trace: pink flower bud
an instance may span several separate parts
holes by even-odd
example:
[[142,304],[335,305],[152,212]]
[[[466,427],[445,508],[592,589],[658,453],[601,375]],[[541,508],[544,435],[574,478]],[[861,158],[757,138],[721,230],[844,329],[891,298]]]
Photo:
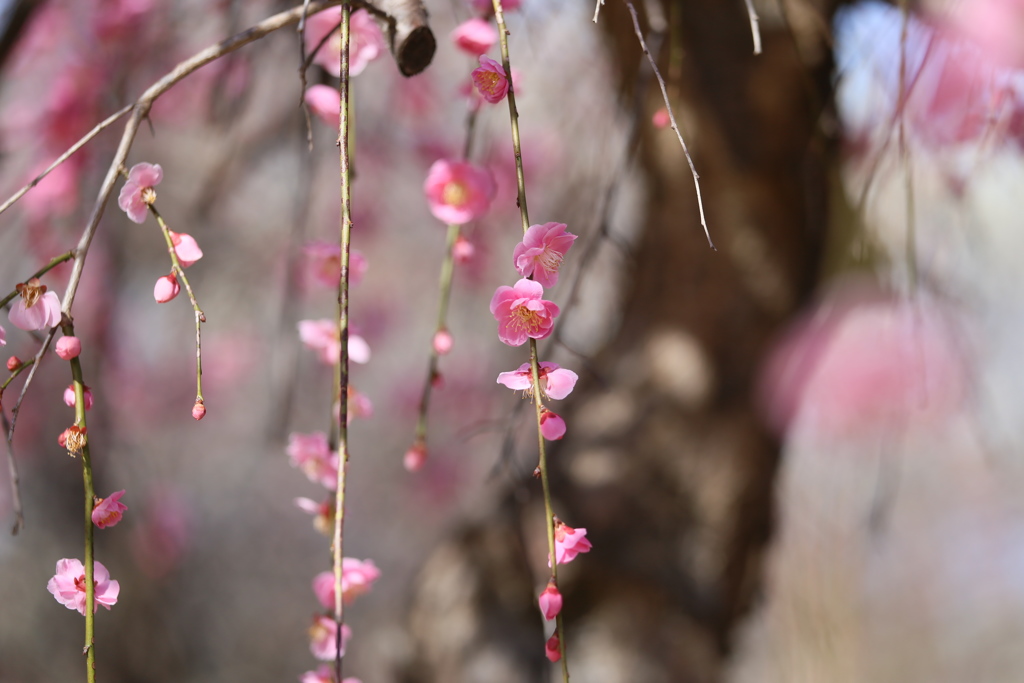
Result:
[[441,329],[434,334],[433,341],[433,350],[439,355],[446,355],[453,349],[453,337],[447,329]]
[[559,614],[562,608],[563,600],[562,596],[558,590],[556,585],[554,579],[550,579],[546,588],[539,597],[539,606],[546,620],[552,620]]
[[[70,384],[65,390],[63,397],[65,404],[70,407],[74,407],[76,403],[76,396],[74,388],[74,384]],[[90,410],[93,404],[93,396],[89,387],[85,386],[84,389],[84,400],[85,410]]]
[[165,276],[160,277],[156,282],[154,289],[154,298],[159,303],[165,303],[174,299],[180,293],[180,287],[174,274],[172,273]]
[[55,351],[58,356],[63,360],[70,360],[79,356],[81,352],[81,343],[80,339],[74,336],[64,336],[56,342]]
[[204,417],[206,413],[206,409],[202,399],[197,399],[197,400],[193,407],[192,411],[192,415],[195,420],[200,420]]
[[663,129],[669,126],[671,122],[669,114],[665,107],[661,107],[652,115],[652,122],[655,127],[659,129]]
[[540,421],[540,430],[543,437],[549,440],[559,440],[563,438],[566,432],[566,424],[562,418],[549,410],[544,409]]
[[91,515],[91,519],[96,526],[101,529],[116,525],[122,518],[122,514],[128,507],[124,504],[119,502],[126,490],[122,490],[113,493],[105,499],[97,498]]
[[11,356],[7,361],[7,369],[12,372],[18,369],[22,365],[22,361],[15,356]]
[[552,662],[558,662],[561,658],[560,643],[557,634],[553,634],[550,639],[546,642],[545,649],[545,656]]
[[423,466],[427,458],[427,450],[425,444],[421,442],[417,442],[405,453],[403,463],[406,470],[410,472],[415,472],[420,470]]
[[471,261],[475,253],[475,246],[468,240],[460,235],[453,246],[452,252],[455,262],[461,265],[465,265]]

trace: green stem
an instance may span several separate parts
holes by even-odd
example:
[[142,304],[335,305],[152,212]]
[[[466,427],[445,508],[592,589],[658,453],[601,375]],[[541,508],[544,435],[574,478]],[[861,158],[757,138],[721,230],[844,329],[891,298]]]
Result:
[[[447,329],[446,321],[452,287],[454,270],[454,246],[459,236],[460,225],[450,224],[447,229],[446,248],[446,254],[442,266],[439,285],[440,299],[437,322],[435,329],[435,334]],[[425,447],[427,432],[429,406],[433,383],[438,372],[439,354],[432,343],[428,366],[428,372],[423,388],[419,405],[419,411],[415,435],[415,443]]]
[[350,124],[349,61],[350,23],[351,5],[346,1],[342,4],[341,21],[341,69],[339,90],[340,96],[340,117],[338,142],[341,177],[341,212],[340,241],[341,259],[337,317],[340,341],[340,357],[336,372],[339,406],[338,435],[338,451],[339,457],[333,541],[333,564],[335,599],[334,616],[337,628],[336,637],[335,681],[343,681],[341,648],[344,613],[342,584],[343,554],[343,533],[346,475],[348,459],[348,402],[349,368],[348,344],[349,330],[349,264],[351,233],[351,179],[349,130]]
[[[28,279],[39,278],[46,273],[58,265],[74,258],[74,251],[69,251],[54,258],[43,267],[35,273],[31,275]],[[15,290],[0,300],[0,308],[4,307],[18,295],[18,292]]]
[[4,391],[13,380],[22,372],[34,364],[36,358],[32,358],[22,363],[19,367],[12,371],[10,376],[0,385],[0,399]]
[[[534,401],[538,431],[539,469],[541,478],[546,517],[546,529],[551,567],[551,578],[557,582],[557,566],[554,541],[554,517],[548,478],[548,472],[546,456],[546,444],[540,429],[543,408],[538,356],[536,340],[530,339],[530,359]],[[508,34],[503,15],[501,0],[492,0],[499,34],[503,67],[509,79],[508,102],[516,167],[518,194],[517,204],[520,210],[523,232],[526,233],[530,225],[527,206],[521,146],[518,123],[518,116],[511,77],[511,71],[507,39]],[[566,646],[562,615],[556,615],[556,628],[559,640],[563,683],[568,683],[569,679]]]

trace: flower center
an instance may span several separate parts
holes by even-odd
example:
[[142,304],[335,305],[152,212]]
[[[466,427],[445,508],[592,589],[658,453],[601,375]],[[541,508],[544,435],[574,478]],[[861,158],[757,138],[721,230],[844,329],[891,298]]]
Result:
[[533,331],[539,328],[541,321],[541,317],[539,312],[530,310],[525,306],[519,306],[514,313],[519,327],[524,328],[530,331]]
[[31,278],[28,282],[17,284],[15,288],[24,301],[26,309],[34,306],[42,295],[47,291],[47,287],[41,284],[37,278]]
[[476,75],[478,86],[482,92],[492,96],[497,96],[500,91],[500,83],[502,79],[500,75],[493,72],[487,71]]
[[446,184],[444,188],[442,198],[444,203],[448,205],[461,206],[465,204],[468,198],[468,192],[464,184],[459,182],[454,181]]
[[140,193],[140,197],[143,202],[148,205],[152,205],[156,200],[157,196],[155,191],[153,187],[146,187],[141,189]]
[[74,584],[77,591],[85,593],[86,591],[86,582],[84,574],[74,580]]

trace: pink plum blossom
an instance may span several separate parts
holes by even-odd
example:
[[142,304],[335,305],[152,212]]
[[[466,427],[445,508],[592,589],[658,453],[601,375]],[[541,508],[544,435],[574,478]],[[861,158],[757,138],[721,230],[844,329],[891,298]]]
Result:
[[[64,390],[63,399],[66,405],[70,407],[74,407],[76,403],[76,396],[74,387],[73,383]],[[93,395],[89,387],[85,385],[83,394],[85,410],[91,410],[93,403]]]
[[531,277],[545,287],[552,287],[557,283],[560,266],[566,253],[578,236],[566,232],[566,224],[553,222],[531,226],[526,232],[523,241],[516,246],[513,253],[513,265],[522,277]]
[[482,18],[474,17],[464,22],[451,32],[451,38],[455,46],[473,56],[484,55],[498,40],[497,31],[490,22]]
[[484,55],[480,55],[479,60],[480,66],[471,73],[472,79],[481,96],[489,103],[496,104],[506,97],[509,87],[509,81],[502,64]]
[[[309,348],[316,351],[321,362],[328,365],[335,365],[339,362],[340,350],[340,336],[336,321],[328,319],[304,320],[298,322],[298,328],[301,340]],[[360,336],[350,332],[348,339],[349,358],[352,362],[364,364],[370,360],[370,348],[364,339]]]
[[546,641],[545,648],[545,656],[552,662],[558,662],[561,658],[560,642],[556,632]]
[[[80,560],[64,558],[56,563],[56,573],[48,582],[47,589],[57,601],[70,609],[77,609],[81,614],[85,614],[86,589],[85,568]],[[94,592],[94,613],[100,604],[108,609],[117,602],[119,591],[119,581],[111,580],[108,571],[102,563],[95,561],[93,570]]]
[[498,336],[501,341],[509,346],[521,346],[528,338],[543,339],[552,333],[555,318],[559,313],[559,307],[552,302],[542,299],[543,287],[540,283],[523,278],[512,287],[502,286],[497,289],[490,303],[490,311],[499,324]]
[[[559,400],[565,398],[573,389],[578,379],[578,375],[573,371],[562,368],[557,364],[552,362],[539,362],[539,378],[544,384],[544,394],[553,399]],[[532,393],[532,372],[530,363],[524,363],[516,371],[499,373],[496,381],[513,390],[521,390],[528,393]]]
[[[345,557],[342,562],[342,591],[343,599],[347,604],[357,597],[369,591],[373,585],[380,577],[380,571],[371,560],[362,561],[355,558]],[[335,598],[333,571],[325,571],[318,574],[313,581],[313,591],[322,605],[328,609],[333,609]]]
[[417,442],[405,453],[403,460],[403,465],[408,472],[416,472],[420,470],[426,462],[428,454],[425,443]]
[[552,620],[560,613],[563,603],[563,599],[555,583],[554,579],[550,579],[548,585],[538,598],[540,608],[546,620]]
[[[322,615],[317,615],[308,631],[310,638],[310,647],[312,654],[320,661],[330,661],[335,659],[338,653],[336,645],[337,629],[337,624],[332,618]],[[347,644],[352,634],[351,629],[346,625],[342,625],[341,650],[340,655],[344,656]]]
[[591,543],[586,539],[586,528],[573,528],[556,519],[555,532],[555,552],[557,564],[565,564],[571,561],[580,553],[585,553],[590,551],[592,547]]
[[333,498],[329,498],[322,503],[318,503],[308,498],[300,497],[293,500],[296,506],[314,517],[313,524],[315,529],[321,533],[330,536],[333,532],[334,510],[333,502]]
[[309,434],[292,433],[289,437],[289,441],[286,451],[292,466],[301,469],[311,481],[322,485],[331,491],[336,490],[337,484],[339,457],[337,453],[330,450],[326,435],[322,431]]
[[652,123],[656,128],[661,129],[667,128],[670,125],[671,121],[667,108],[661,106],[652,116]]
[[[68,361],[79,356],[81,352],[81,343],[80,339],[74,336],[64,336],[56,342],[55,349],[55,353],[63,360]],[[0,327],[0,342],[2,342],[3,331]]]
[[[314,59],[314,63],[318,64],[333,76],[340,77],[341,71],[340,53],[341,43],[340,31],[335,29],[341,22],[341,7],[333,7],[307,18],[305,32],[305,42],[307,53],[315,49],[327,35],[331,34]],[[380,29],[370,14],[363,9],[350,13],[350,51],[349,72],[352,77],[361,73],[369,63],[384,53],[387,47]]]
[[[331,665],[325,664],[318,667],[316,671],[308,671],[301,675],[299,679],[300,683],[335,683],[334,671]],[[342,683],[362,683],[359,679],[352,677],[348,677],[343,679]]]
[[180,286],[173,272],[167,275],[160,277],[155,283],[153,295],[157,303],[165,303],[174,299],[180,293]]
[[475,253],[475,246],[467,239],[460,235],[453,246],[452,250],[452,254],[455,262],[461,265],[465,265],[471,261]]
[[304,101],[312,112],[321,120],[335,131],[340,130],[340,94],[337,89],[327,85],[317,84],[308,88],[304,95]]
[[[307,264],[307,272],[317,284],[336,289],[340,281],[341,269],[341,249],[339,244],[322,241],[313,241],[303,246],[303,251]],[[368,269],[368,263],[363,253],[353,249],[349,255],[349,278],[350,284],[359,284]]]
[[161,182],[163,173],[159,164],[140,163],[135,165],[130,169],[127,182],[121,189],[118,200],[119,207],[125,212],[132,221],[140,224],[144,222],[148,211],[148,206],[155,202],[156,194],[153,188]]
[[169,231],[174,249],[176,255],[182,268],[187,268],[202,258],[203,254],[196,241],[193,237],[185,233],[178,233]]
[[122,519],[122,513],[128,509],[126,505],[120,502],[121,497],[125,494],[125,489],[111,494],[106,498],[98,498],[95,502],[91,517],[94,524],[101,529],[114,526]]
[[487,169],[465,161],[441,159],[434,162],[429,171],[424,185],[424,189],[431,212],[439,220],[445,223],[460,225],[481,217],[487,212],[496,191],[496,186],[491,172]]
[[59,299],[55,292],[48,292],[46,286],[41,284],[37,278],[32,278],[28,282],[16,284],[16,289],[20,297],[12,306],[9,312],[9,319],[12,324],[20,329],[28,331],[48,329],[61,323],[61,308]]
[[451,352],[454,342],[451,334],[447,329],[437,330],[433,338],[432,343],[434,351],[439,355],[446,355]]
[[564,421],[560,416],[545,408],[542,410],[539,427],[542,435],[545,439],[552,440],[559,440],[563,438],[566,432],[566,425]]

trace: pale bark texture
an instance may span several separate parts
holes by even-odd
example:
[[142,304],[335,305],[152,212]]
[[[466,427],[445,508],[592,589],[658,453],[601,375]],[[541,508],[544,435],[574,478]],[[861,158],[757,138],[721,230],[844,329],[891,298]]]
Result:
[[[586,526],[594,550],[561,570],[568,653],[574,681],[655,682],[721,681],[737,624],[757,600],[763,556],[772,533],[773,483],[779,444],[761,424],[755,404],[757,374],[775,334],[810,296],[818,278],[826,221],[829,155],[834,151],[822,121],[830,120],[830,2],[797,1],[759,5],[765,53],[755,58],[743,1],[686,0],[664,9],[685,49],[676,112],[701,176],[708,222],[718,252],[709,249],[699,222],[692,177],[673,134],[644,125],[640,153],[650,187],[620,329],[593,361],[600,377],[584,377],[562,412],[571,430],[550,456],[556,514],[572,526]],[[544,658],[542,626],[536,603],[543,567],[530,568],[522,553],[544,554],[539,483],[529,479],[510,492],[490,516],[465,525],[440,546],[418,580],[410,622],[417,649],[407,681],[536,681],[561,679]],[[624,92],[632,91],[641,55],[625,5],[609,0],[600,17],[621,68]],[[659,106],[660,94],[652,80],[645,118]]]

